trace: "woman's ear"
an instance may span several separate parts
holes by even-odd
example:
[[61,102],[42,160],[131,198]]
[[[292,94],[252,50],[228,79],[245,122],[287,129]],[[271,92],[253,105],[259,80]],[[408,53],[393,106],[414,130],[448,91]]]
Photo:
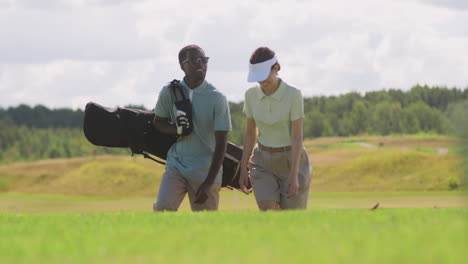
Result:
[[280,65],[277,63],[273,65],[272,72],[273,70],[276,74],[280,69]]

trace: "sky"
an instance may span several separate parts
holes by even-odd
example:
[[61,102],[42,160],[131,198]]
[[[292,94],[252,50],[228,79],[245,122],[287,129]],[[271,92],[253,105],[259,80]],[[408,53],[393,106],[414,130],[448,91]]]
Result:
[[130,105],[142,105],[151,110],[154,106],[161,88],[173,79],[184,78],[177,59],[179,49],[191,43],[202,47],[210,60],[206,79],[224,93],[230,102],[242,102],[246,89],[256,84],[246,82],[250,54],[258,47],[266,46],[274,50],[281,65],[280,77],[287,83],[300,89],[304,97],[373,91],[393,88],[407,90],[417,84],[462,88],[468,88],[468,0],[238,0],[234,1],[210,0],[193,1],[165,0],[0,0],[0,108],[6,108],[24,103],[32,106],[40,104],[52,108],[83,109],[87,102],[91,101],[110,107]]

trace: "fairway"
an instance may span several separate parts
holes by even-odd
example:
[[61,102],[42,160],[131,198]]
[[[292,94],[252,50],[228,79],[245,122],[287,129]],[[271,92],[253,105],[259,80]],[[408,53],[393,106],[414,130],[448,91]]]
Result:
[[[102,197],[84,197],[56,195],[18,194],[7,193],[0,195],[0,213],[75,213],[98,212],[119,212],[126,211],[147,212],[152,211],[152,205],[155,201],[155,197],[120,197],[116,198]],[[443,192],[434,192],[312,192],[309,198],[309,209],[324,208],[370,208],[379,202],[379,208],[433,208],[456,207],[468,207],[468,194],[464,192],[447,191]],[[220,195],[219,211],[258,211],[254,195],[245,195],[239,192],[223,189]],[[187,197],[178,211],[191,211]]]
[[467,226],[468,208],[446,208],[438,209],[428,208],[423,209],[381,209],[372,211],[365,209],[315,209],[304,211],[272,212],[211,212],[193,213],[189,212],[167,213],[132,212],[71,214],[0,214],[0,263],[216,263],[298,263],[461,263],[467,259],[468,231]]
[[[164,167],[138,157],[103,156],[35,161],[0,165],[0,263],[201,263],[205,264],[254,263],[282,264],[303,263],[380,263],[465,263],[468,258],[468,194],[462,180],[461,158],[455,147],[457,142],[451,138],[366,137],[362,138],[322,138],[305,142],[314,170],[308,209],[303,211],[271,212],[259,212],[253,195],[247,195],[223,188],[220,194],[219,212],[191,213],[187,197],[177,213],[153,213],[152,209]],[[377,205],[377,210],[369,210]]]

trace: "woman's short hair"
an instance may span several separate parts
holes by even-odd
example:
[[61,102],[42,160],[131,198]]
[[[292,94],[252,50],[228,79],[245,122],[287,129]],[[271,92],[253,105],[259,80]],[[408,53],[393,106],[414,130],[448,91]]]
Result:
[[[258,47],[253,53],[250,58],[250,62],[251,64],[255,64],[263,62],[271,59],[275,56],[275,52],[269,48],[267,47]],[[278,62],[271,66],[273,70],[274,65],[278,65],[279,69],[278,70],[281,68],[279,63]]]

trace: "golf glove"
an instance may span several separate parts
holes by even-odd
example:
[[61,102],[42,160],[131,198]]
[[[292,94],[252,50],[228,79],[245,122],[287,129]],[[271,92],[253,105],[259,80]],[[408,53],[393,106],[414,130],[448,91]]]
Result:
[[176,116],[176,121],[177,131],[178,135],[185,135],[189,134],[191,130],[190,128],[190,124],[189,119],[184,111],[178,110],[177,109]]

